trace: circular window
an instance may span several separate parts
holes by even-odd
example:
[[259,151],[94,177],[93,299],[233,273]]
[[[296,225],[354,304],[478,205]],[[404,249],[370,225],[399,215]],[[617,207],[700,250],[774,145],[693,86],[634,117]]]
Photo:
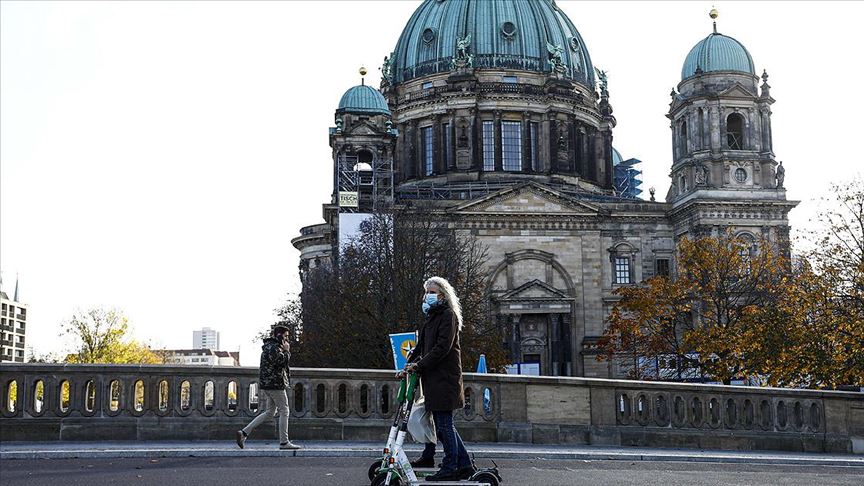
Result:
[[745,169],[741,168],[737,168],[734,173],[734,177],[737,183],[742,183],[746,182],[747,178],[747,172]]
[[429,44],[435,40],[436,35],[434,30],[430,28],[426,28],[422,33],[422,39],[425,43]]
[[577,51],[580,49],[580,44],[577,38],[573,37],[571,37],[569,41],[569,45],[572,51]]
[[517,29],[514,23],[509,21],[507,21],[502,24],[501,29],[502,34],[506,37],[511,37],[516,34]]

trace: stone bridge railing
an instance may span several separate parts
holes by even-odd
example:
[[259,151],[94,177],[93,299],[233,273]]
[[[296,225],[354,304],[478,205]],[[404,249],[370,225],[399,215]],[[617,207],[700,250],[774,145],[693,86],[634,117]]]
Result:
[[[864,394],[860,393],[553,377],[465,374],[467,407],[457,413],[457,425],[468,441],[621,445],[723,449],[811,451],[864,453]],[[257,368],[181,366],[0,364],[0,441],[233,439],[233,432],[251,420],[263,405],[264,395],[257,392]],[[296,369],[292,370],[293,390],[289,391],[292,438],[324,440],[383,440],[396,408],[397,381],[391,371],[342,369]],[[275,438],[275,426],[262,426],[252,437]]]

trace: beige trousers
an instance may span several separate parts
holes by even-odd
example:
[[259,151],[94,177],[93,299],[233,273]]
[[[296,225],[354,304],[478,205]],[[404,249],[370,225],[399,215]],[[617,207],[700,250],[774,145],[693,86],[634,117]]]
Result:
[[289,442],[288,429],[289,408],[286,390],[282,389],[280,390],[261,390],[269,398],[267,407],[242,430],[248,435],[259,425],[269,418],[274,417],[278,412],[279,420],[279,433],[280,445]]

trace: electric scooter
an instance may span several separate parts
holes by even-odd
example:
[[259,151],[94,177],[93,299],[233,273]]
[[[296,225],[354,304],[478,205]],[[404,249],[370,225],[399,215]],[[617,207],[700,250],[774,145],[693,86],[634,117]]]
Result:
[[423,485],[458,486],[498,486],[503,481],[496,467],[478,469],[468,480],[426,482],[421,479],[425,476],[434,473],[436,469],[430,468],[413,468],[402,447],[407,433],[407,425],[414,400],[414,395],[419,377],[416,373],[409,373],[401,383],[397,396],[398,407],[390,431],[382,459],[374,462],[370,467],[368,472],[371,482],[371,486],[419,486]]

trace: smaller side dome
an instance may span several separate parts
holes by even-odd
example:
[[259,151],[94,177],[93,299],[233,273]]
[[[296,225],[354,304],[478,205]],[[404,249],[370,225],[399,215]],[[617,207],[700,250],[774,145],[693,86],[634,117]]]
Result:
[[340,100],[337,110],[337,115],[345,112],[365,114],[377,114],[392,115],[385,99],[381,93],[370,86],[364,85],[358,85],[347,90]]
[[703,72],[728,71],[735,71],[755,75],[754,63],[750,54],[740,42],[731,37],[716,33],[712,33],[695,45],[690,51],[685,60],[681,74],[682,81],[695,75],[698,68]]
[[612,148],[612,158],[613,166],[617,166],[619,164],[623,161],[623,159],[619,151],[613,147]]

